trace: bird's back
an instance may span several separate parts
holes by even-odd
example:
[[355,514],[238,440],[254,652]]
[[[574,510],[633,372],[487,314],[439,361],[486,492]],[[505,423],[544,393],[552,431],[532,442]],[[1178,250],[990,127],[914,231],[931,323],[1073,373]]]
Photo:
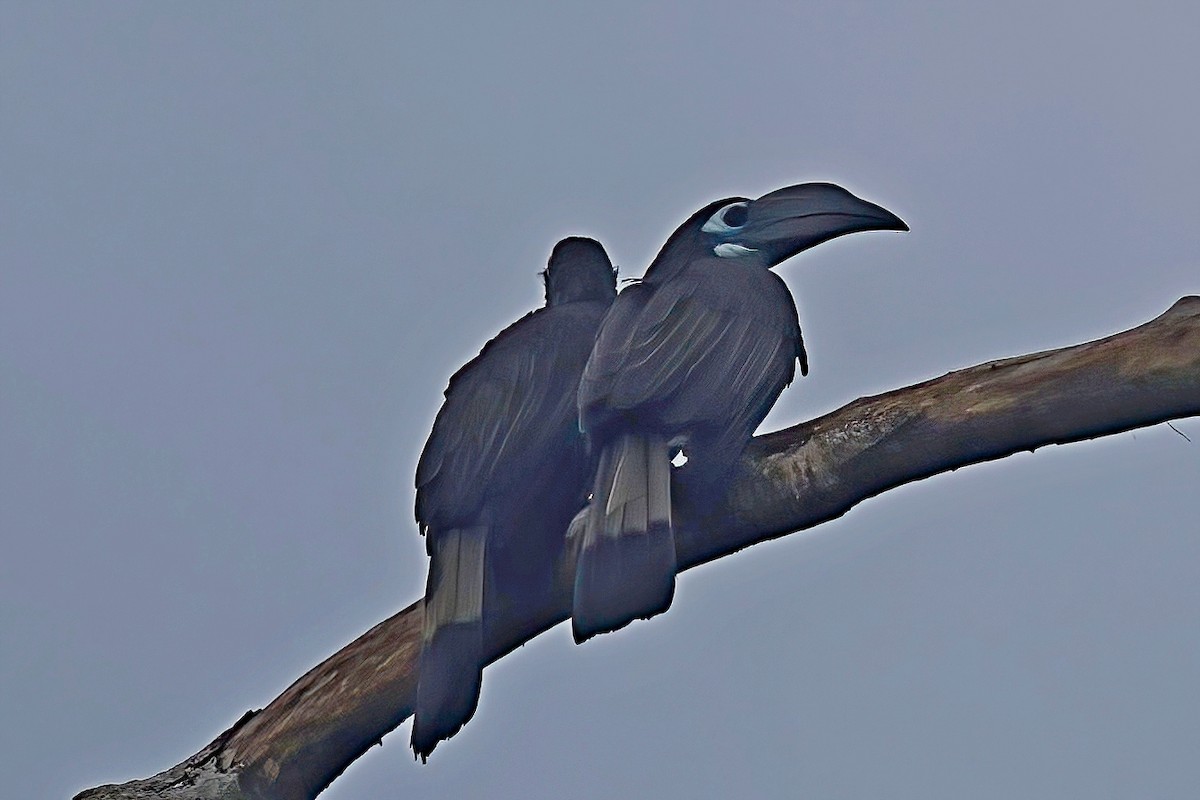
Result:
[[546,307],[530,313],[503,330],[453,376],[416,470],[416,519],[421,526],[432,530],[475,522],[480,514],[502,515],[505,502],[520,502],[529,492],[530,486],[553,479],[555,462],[580,460],[582,444],[576,420],[576,389],[607,302],[581,301]]
[[803,351],[794,300],[781,278],[761,266],[712,257],[691,261],[668,282],[635,284],[619,296],[604,324],[580,386],[581,421],[589,436],[603,438],[608,427],[655,430],[668,433],[709,428],[727,430],[730,437],[748,438],[783,389],[794,377],[796,361]]

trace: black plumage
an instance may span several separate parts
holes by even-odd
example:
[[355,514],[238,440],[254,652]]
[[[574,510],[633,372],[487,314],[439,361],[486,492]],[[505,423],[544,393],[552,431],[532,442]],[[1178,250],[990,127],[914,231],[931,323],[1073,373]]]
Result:
[[577,386],[599,325],[615,294],[615,271],[599,242],[572,236],[556,244],[544,274],[547,304],[504,329],[450,379],[445,398],[417,467],[415,513],[431,559],[425,602],[425,615],[412,740],[413,751],[424,760],[439,742],[452,736],[473,715],[478,702],[482,668],[488,659],[509,647],[532,612],[550,601],[552,568],[563,547],[565,531],[573,515],[584,505],[592,468],[577,421]]
[[794,301],[784,282],[769,269],[801,251],[839,235],[866,230],[908,230],[902,220],[832,184],[815,183],[785,187],[757,199],[729,198],[706,205],[674,232],[640,281],[623,291],[606,317],[585,370],[579,391],[580,422],[599,458],[591,502],[585,517],[574,592],[573,632],[577,642],[665,611],[673,596],[676,566],[671,514],[670,457],[682,449],[690,479],[703,488],[697,495],[720,498],[724,479],[785,386],[793,379],[797,362],[806,374],[807,362]]

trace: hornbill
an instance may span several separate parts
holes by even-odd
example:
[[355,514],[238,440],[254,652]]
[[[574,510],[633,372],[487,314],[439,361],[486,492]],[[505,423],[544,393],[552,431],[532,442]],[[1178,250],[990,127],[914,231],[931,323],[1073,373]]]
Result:
[[577,421],[577,387],[601,320],[615,296],[615,271],[601,244],[591,239],[571,236],[556,244],[544,273],[546,305],[505,328],[452,377],[417,467],[415,515],[430,558],[411,746],[423,762],[439,742],[452,736],[470,719],[477,706],[484,663],[520,642],[522,621],[551,598],[553,568],[571,518],[584,504],[592,468]]
[[674,592],[676,560],[671,518],[671,457],[684,454],[689,486],[700,487],[694,496],[715,501],[724,495],[722,484],[755,430],[794,375],[797,360],[804,375],[808,366],[794,301],[784,281],[769,270],[797,253],[838,236],[864,230],[909,230],[897,216],[830,183],[807,183],[778,189],[755,200],[735,197],[717,201],[699,210],[671,235],[640,281],[625,289],[608,312],[583,375],[579,392],[580,424],[599,458],[590,503],[572,528],[582,537],[576,568],[572,625],[576,643],[668,609]]

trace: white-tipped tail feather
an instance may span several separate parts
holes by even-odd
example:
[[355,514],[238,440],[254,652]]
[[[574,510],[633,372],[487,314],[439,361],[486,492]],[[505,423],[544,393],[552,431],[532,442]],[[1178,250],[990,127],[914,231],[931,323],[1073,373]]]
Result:
[[471,718],[478,704],[483,663],[483,609],[485,546],[488,528],[478,527],[438,531],[430,542],[431,558],[426,596],[416,704],[411,742],[415,753],[424,761],[440,741],[449,738]]
[[579,643],[596,634],[617,630],[637,618],[648,618],[668,609],[673,597],[676,567],[675,543],[672,530],[669,450],[666,441],[659,436],[624,435],[601,452],[591,503],[587,512],[574,587],[573,636]]

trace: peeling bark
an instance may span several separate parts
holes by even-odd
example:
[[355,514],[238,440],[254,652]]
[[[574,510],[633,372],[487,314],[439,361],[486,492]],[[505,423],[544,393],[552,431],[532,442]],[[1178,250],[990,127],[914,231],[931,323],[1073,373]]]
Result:
[[[685,474],[681,476],[677,501],[679,568],[684,569],[838,517],[863,500],[900,485],[964,466],[1051,444],[1079,441],[1200,413],[1200,297],[1184,297],[1161,316],[1139,327],[1090,343],[982,364],[916,385],[856,401],[825,416],[753,440],[723,505],[699,515],[688,496]],[[143,798],[220,798],[224,800],[304,800],[315,797],[352,762],[411,715],[423,609],[420,600],[377,625],[304,675],[264,709],[246,716],[194,756],[153,778],[84,791],[75,800],[131,800]],[[512,631],[494,659],[568,617],[576,553],[570,548],[556,568],[558,590],[553,602]]]

